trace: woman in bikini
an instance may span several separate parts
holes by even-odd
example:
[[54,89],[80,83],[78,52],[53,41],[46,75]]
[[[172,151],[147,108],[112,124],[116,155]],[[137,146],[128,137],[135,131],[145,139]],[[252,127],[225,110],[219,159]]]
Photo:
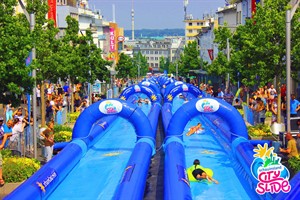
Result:
[[204,130],[202,127],[201,123],[199,123],[195,126],[191,127],[187,133],[185,134],[188,136],[193,135],[191,134],[197,133],[202,130]]

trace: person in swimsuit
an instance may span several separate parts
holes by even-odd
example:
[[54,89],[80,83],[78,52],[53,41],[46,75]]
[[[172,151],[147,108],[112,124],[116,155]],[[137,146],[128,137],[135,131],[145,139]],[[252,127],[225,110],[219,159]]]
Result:
[[201,123],[199,123],[195,126],[191,127],[187,133],[185,134],[188,136],[189,136],[195,133],[199,133],[202,129],[203,130]]
[[[192,175],[193,175],[195,179],[199,180],[199,181],[203,179],[207,179],[209,182],[213,182],[217,184],[218,184],[218,181],[212,178],[212,177],[205,173],[206,172],[199,167],[200,165],[200,161],[197,159],[195,159],[193,163],[193,164],[195,167],[195,168],[192,173]],[[198,167],[196,166],[199,165]]]

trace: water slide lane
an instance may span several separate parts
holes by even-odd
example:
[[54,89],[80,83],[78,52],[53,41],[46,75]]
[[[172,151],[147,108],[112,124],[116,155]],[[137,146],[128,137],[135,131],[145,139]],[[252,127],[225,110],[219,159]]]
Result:
[[[190,186],[193,199],[230,199],[234,200],[243,199],[257,199],[257,196],[245,186],[244,188],[240,178],[236,173],[232,163],[233,161],[220,143],[222,141],[217,139],[215,136],[216,131],[206,123],[204,122],[203,117],[196,117],[189,121],[184,130],[183,140],[185,147],[186,164],[187,168],[193,165],[194,159],[199,159],[201,164],[203,167],[212,169],[214,173],[214,178],[219,181],[219,184],[213,184],[206,181],[196,182],[190,182]],[[185,135],[190,127],[197,125],[199,121],[205,130],[198,134],[194,134],[190,136]],[[172,113],[174,114],[179,107],[183,104],[183,100],[177,97],[173,101]]]
[[[48,200],[67,199],[113,199],[114,194],[120,181],[127,163],[131,155],[136,142],[136,134],[132,125],[125,119],[118,117],[111,127],[106,130],[99,140],[88,150],[86,154],[73,169],[68,175],[52,193],[49,197]],[[151,106],[147,105],[144,105],[140,107],[146,115],[149,113]]]
[[188,128],[195,125],[199,122],[203,125],[204,131],[199,134],[194,134],[190,136],[184,135],[185,152],[186,158],[186,166],[188,167],[192,166],[194,160],[199,158],[200,163],[203,167],[212,169],[214,173],[213,178],[219,181],[219,184],[214,184],[207,181],[195,182],[190,182],[191,191],[193,199],[219,199],[217,200],[226,199],[230,199],[234,200],[243,199],[243,200],[250,199],[255,199],[258,197],[254,194],[253,196],[253,191],[250,191],[243,187],[243,184],[236,173],[232,163],[232,159],[228,155],[212,133],[211,128],[198,118],[193,118],[187,125],[185,129],[185,134],[188,130]]
[[48,199],[112,199],[117,186],[121,178],[124,169],[135,145],[136,137],[133,127],[125,119],[118,118],[114,123],[112,127],[106,131],[100,140],[88,150],[86,154],[73,169],[64,180],[49,197]]

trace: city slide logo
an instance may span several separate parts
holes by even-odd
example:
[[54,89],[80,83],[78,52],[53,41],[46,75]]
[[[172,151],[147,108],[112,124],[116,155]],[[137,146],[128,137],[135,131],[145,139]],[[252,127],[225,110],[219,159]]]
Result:
[[265,143],[263,147],[258,143],[257,149],[252,150],[257,153],[253,155],[254,159],[251,165],[251,173],[258,181],[255,191],[259,194],[262,195],[266,193],[272,193],[270,194],[282,192],[287,193],[292,189],[290,185],[289,180],[290,175],[288,170],[285,166],[281,164],[281,158],[277,154],[273,152],[274,147],[268,148],[268,144]]

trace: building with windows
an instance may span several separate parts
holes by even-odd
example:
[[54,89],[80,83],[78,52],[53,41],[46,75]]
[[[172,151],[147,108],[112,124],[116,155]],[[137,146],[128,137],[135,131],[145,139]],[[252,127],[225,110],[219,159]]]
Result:
[[185,27],[185,40],[186,44],[193,41],[197,41],[197,40],[196,36],[200,33],[201,33],[202,28],[207,27],[209,26],[209,22],[211,22],[207,19],[192,19],[194,18],[190,15],[185,21],[184,19]]
[[[241,8],[240,3],[238,4],[234,4],[223,6],[225,7],[218,8],[217,12],[216,12],[218,16],[218,22],[219,26],[226,26],[233,31],[235,30],[238,24],[241,24]],[[236,9],[239,8],[239,10]]]
[[94,10],[89,9],[88,2],[87,0],[57,0],[57,5],[56,9],[57,13],[57,26],[60,30],[59,37],[63,37],[65,34],[65,30],[67,27],[66,17],[70,16],[78,20],[80,32],[77,34],[85,35],[87,30],[92,30],[93,42],[96,46],[102,50],[102,57],[105,59],[117,62],[118,60],[118,52],[123,49],[123,40],[119,41],[118,38],[124,35],[124,30],[118,27],[117,23],[107,22],[103,17],[100,10]]
[[160,61],[161,57],[164,57],[166,61],[167,59],[171,62],[173,62],[177,59],[179,58],[180,54],[183,50],[184,38],[175,36],[176,37],[168,37],[161,39],[147,39],[135,40],[136,44],[133,48],[133,54],[139,53],[140,51],[142,55],[146,57],[148,64],[149,68],[152,68],[152,72],[156,72],[160,71]]

